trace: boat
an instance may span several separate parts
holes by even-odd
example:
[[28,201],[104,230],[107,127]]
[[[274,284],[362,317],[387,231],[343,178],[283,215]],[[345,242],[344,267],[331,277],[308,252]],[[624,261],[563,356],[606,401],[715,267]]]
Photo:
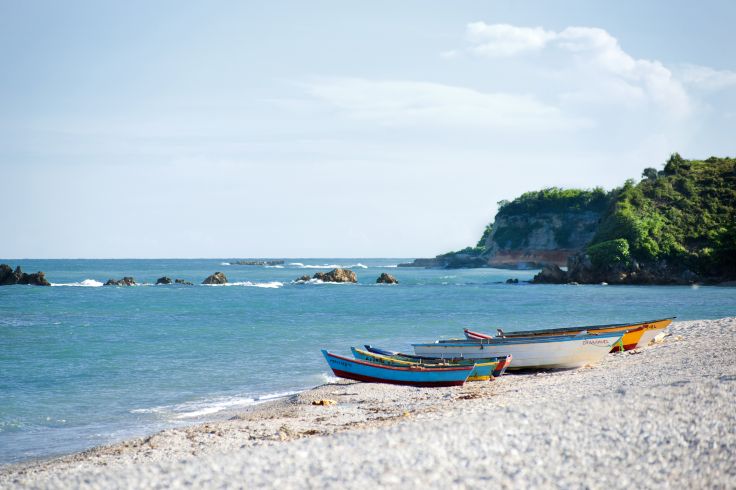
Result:
[[475,366],[464,366],[433,368],[418,366],[403,367],[389,366],[345,357],[322,350],[322,353],[335,376],[359,381],[428,387],[462,386],[473,370]]
[[[676,316],[662,319],[640,322],[616,324],[558,328],[507,332],[501,329],[497,329],[498,337],[507,338],[536,337],[567,335],[576,335],[586,332],[590,334],[596,334],[614,332],[623,332],[622,344],[625,351],[646,346],[654,337],[672,323]],[[493,337],[486,334],[471,331],[466,329],[465,334],[468,339],[486,339]],[[621,350],[621,346],[616,345],[611,351]]]
[[397,359],[391,356],[387,356],[373,353],[351,347],[351,351],[355,359],[357,359],[384,365],[402,367],[419,366],[437,368],[441,368],[456,367],[460,365],[468,366],[474,366],[466,381],[489,381],[492,377],[492,373],[500,361],[497,360],[478,362],[471,360],[465,360],[461,363],[451,363],[441,360],[436,360],[432,363],[425,361],[413,361]]
[[587,334],[523,338],[455,339],[413,344],[415,354],[422,356],[441,357],[460,357],[471,359],[503,356],[509,354],[513,356],[513,364],[508,368],[512,370],[525,369],[565,369],[576,368],[597,362],[607,354],[615,344],[621,340],[623,332],[611,332],[593,335]]
[[512,359],[512,355],[497,357],[493,357],[473,359],[440,357],[431,357],[414,355],[393,351],[383,349],[366,344],[364,346],[367,351],[371,353],[391,357],[398,360],[411,361],[421,363],[428,363],[445,362],[451,364],[462,365],[477,362],[481,363],[497,361],[496,367],[491,374],[495,378],[503,375],[508,367],[511,363]]

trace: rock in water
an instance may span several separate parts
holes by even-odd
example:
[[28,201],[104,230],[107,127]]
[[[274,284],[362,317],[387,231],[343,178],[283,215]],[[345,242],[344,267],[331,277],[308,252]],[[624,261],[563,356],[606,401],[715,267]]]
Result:
[[137,285],[133,277],[126,276],[119,280],[109,279],[103,286],[130,286]]
[[14,273],[12,269],[9,265],[5,264],[0,264],[0,285],[12,285],[17,284],[17,278]]
[[8,264],[0,264],[0,285],[13,285],[17,284],[26,285],[50,286],[50,283],[47,281],[43,272],[39,272],[30,274],[23,273],[19,265],[14,272]]
[[376,283],[387,284],[398,284],[398,280],[393,276],[387,273],[383,273],[377,278]]
[[192,282],[181,279],[175,279],[175,283],[177,284],[186,285],[193,285],[193,283]]
[[201,284],[225,284],[228,282],[226,276],[221,272],[215,272],[215,273],[206,278]]
[[44,272],[40,272],[30,274],[22,273],[22,274],[17,284],[24,284],[42,286],[50,286],[50,283],[46,280]]
[[294,280],[297,282],[309,282],[311,279],[312,278],[308,275],[304,275]]
[[532,283],[551,284],[563,284],[567,282],[567,273],[561,269],[556,265],[545,265],[541,271],[541,272],[534,276]]
[[156,284],[161,284],[165,285],[172,284],[172,279],[166,276],[160,277],[162,278],[157,279]]
[[518,278],[510,278],[505,281],[506,284],[518,284],[519,282]]
[[352,271],[347,269],[337,268],[331,271],[326,273],[320,272],[315,273],[313,277],[314,279],[318,279],[324,282],[332,282],[343,283],[348,282],[353,283],[357,283],[357,275]]

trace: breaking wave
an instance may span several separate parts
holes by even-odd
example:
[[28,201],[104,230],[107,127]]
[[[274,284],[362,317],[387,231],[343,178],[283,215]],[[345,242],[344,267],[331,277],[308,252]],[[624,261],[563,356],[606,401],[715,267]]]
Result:
[[248,287],[269,288],[273,288],[273,289],[282,287],[283,283],[278,281],[262,282],[241,281],[237,282],[230,282],[223,284],[208,284],[204,286],[220,287],[225,286],[239,286]]
[[102,282],[91,279],[86,279],[80,282],[64,283],[50,283],[51,286],[58,286],[79,287],[99,287],[104,286]]
[[231,265],[231,263],[227,262],[221,262],[220,265],[227,266]]
[[281,392],[269,393],[258,396],[224,396],[201,400],[184,402],[179,404],[158,406],[156,407],[129,410],[131,414],[155,414],[169,419],[182,420],[203,417],[227,410],[250,406],[285,397],[298,393],[298,391]]
[[359,268],[366,269],[369,267],[361,263],[358,263],[349,265],[333,264],[325,264],[319,265],[309,264],[305,264],[298,262],[294,262],[287,265],[298,268],[309,269],[320,269],[331,268],[329,269],[340,268],[348,269]]

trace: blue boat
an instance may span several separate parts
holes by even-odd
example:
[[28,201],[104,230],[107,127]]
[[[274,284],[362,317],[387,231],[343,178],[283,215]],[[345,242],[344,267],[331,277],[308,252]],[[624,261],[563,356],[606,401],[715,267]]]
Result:
[[464,384],[474,368],[475,365],[437,368],[429,368],[421,366],[402,367],[388,366],[341,356],[322,350],[323,354],[334,374],[338,377],[360,381],[426,387],[460,386]]

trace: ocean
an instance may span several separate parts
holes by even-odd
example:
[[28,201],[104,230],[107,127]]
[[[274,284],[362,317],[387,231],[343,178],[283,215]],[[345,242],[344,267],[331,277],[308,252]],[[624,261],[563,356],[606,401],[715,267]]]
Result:
[[[392,349],[410,350],[410,342],[461,336],[463,327],[493,333],[495,328],[522,329],[644,320],[673,316],[685,320],[736,316],[736,289],[719,287],[564,285],[505,284],[506,279],[528,280],[537,272],[492,269],[434,270],[395,267],[408,259],[354,259],[288,259],[283,266],[241,266],[228,259],[76,260],[0,260],[27,272],[44,271],[54,287],[14,286],[0,287],[0,464],[54,456],[151,433],[161,429],[215,419],[237,409],[318,385],[333,379],[319,351],[324,348],[349,355],[349,347],[368,343]],[[345,266],[357,272],[359,284],[294,284],[298,276]],[[104,280],[133,275],[140,287],[101,287]],[[202,280],[215,271],[224,271],[230,282],[224,286],[201,286]],[[154,286],[156,279],[164,275],[191,281],[195,286]],[[375,280],[384,271],[396,276],[400,285],[376,285]]]

